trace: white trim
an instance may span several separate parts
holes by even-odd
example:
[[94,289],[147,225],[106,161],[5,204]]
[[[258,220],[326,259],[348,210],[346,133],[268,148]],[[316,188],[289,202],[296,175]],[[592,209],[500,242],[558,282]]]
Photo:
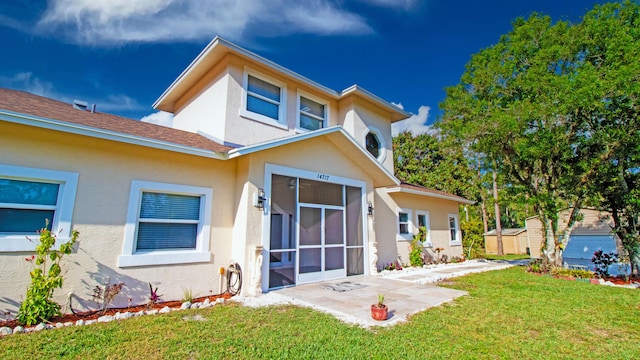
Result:
[[[396,208],[396,224],[397,222],[396,231],[396,240],[401,241],[411,241],[413,238],[414,231],[413,214],[413,210],[408,208]],[[400,217],[400,213],[404,213],[407,214],[407,227],[408,232],[405,234],[400,234],[400,224],[401,226]]]
[[468,200],[458,196],[449,194],[443,194],[433,193],[429,192],[403,188],[399,186],[395,187],[385,189],[387,193],[403,193],[417,195],[442,199],[454,201],[458,203],[465,204],[475,204],[475,201]]
[[[51,223],[51,229],[57,236],[55,248],[59,248],[59,245],[70,240],[72,229],[72,219],[79,175],[78,173],[5,165],[0,164],[0,177],[18,180],[28,180],[59,184],[58,197],[55,208],[54,218]],[[0,252],[34,251],[37,244],[26,239],[27,235],[36,240],[37,234],[22,234],[0,235]]]
[[[240,113],[241,117],[260,122],[283,129],[287,129],[288,128],[286,120],[286,108],[287,88],[286,83],[283,82],[261,73],[245,65],[243,73],[242,93]],[[278,119],[276,120],[262,114],[251,111],[247,109],[248,102],[247,97],[249,96],[248,87],[248,79],[249,75],[279,88],[280,90],[280,101],[278,104]]]
[[[0,120],[25,125],[46,129],[60,131],[68,133],[124,143],[181,153],[207,158],[220,159],[227,159],[224,155],[213,151],[154,139],[131,135],[109,130],[102,129],[46,118],[4,110],[0,110]],[[131,119],[130,121],[136,121]]]
[[[156,109],[162,109],[161,104],[166,101],[170,100],[170,96],[179,85],[188,79],[194,76],[200,78],[200,72],[207,71],[225,55],[230,52],[233,53],[271,69],[275,72],[283,75],[325,94],[334,99],[339,99],[351,95],[358,95],[384,108],[393,113],[398,114],[392,118],[397,121],[410,117],[412,114],[405,111],[385,100],[354,84],[340,92],[336,91],[307,78],[256,54],[234,44],[220,37],[216,36],[172,83],[152,105]],[[205,70],[200,70],[199,67],[209,67]],[[173,108],[165,110],[173,113]],[[215,63],[211,65],[213,59]]]
[[[448,236],[449,240],[449,244],[452,246],[461,246],[462,244],[460,223],[458,214],[448,214],[447,221],[447,227],[449,234]],[[451,232],[450,221],[451,217],[455,219],[456,233],[456,240],[452,240],[451,237]]]
[[375,159],[382,164],[386,158],[387,154],[386,142],[384,138],[383,133],[378,129],[369,125],[363,132],[362,137],[362,146],[368,154],[372,157],[374,156],[366,149],[366,137],[369,133],[373,133],[376,137],[379,143],[379,156]]
[[[174,264],[205,262],[211,262],[211,254],[209,250],[211,225],[211,213],[213,192],[211,188],[133,180],[131,186],[122,252],[118,259],[117,267],[127,267],[151,265]],[[136,233],[141,200],[143,191],[149,191],[200,196],[201,200],[200,218],[195,250],[181,250],[136,252]]]
[[300,106],[300,98],[303,97],[309,100],[317,103],[324,106],[324,113],[323,124],[321,128],[325,128],[329,126],[329,121],[330,107],[328,101],[313,95],[304,91],[300,89],[297,89],[296,104],[296,132],[302,132],[315,131],[308,129],[300,127],[300,117],[301,113]]
[[[294,177],[300,179],[300,178],[360,188],[362,193],[361,208],[363,232],[363,246],[364,276],[369,274],[368,258],[369,260],[368,237],[367,204],[366,198],[367,190],[365,181],[305,170],[266,163],[264,174],[264,188],[266,200],[263,212],[262,231],[262,243],[266,258],[268,259],[270,248],[271,205],[272,175],[277,175]],[[264,292],[269,291],[269,261],[265,260],[262,266],[262,288]],[[297,269],[298,254],[296,254],[296,269],[295,277],[298,278]],[[300,206],[296,194],[296,210]],[[345,239],[345,249],[347,248]],[[298,248],[296,245],[296,253]]]
[[425,240],[422,244],[427,247],[431,247],[433,246],[431,234],[430,219],[429,211],[423,210],[416,210],[416,235],[419,231],[419,215],[420,217],[422,215],[426,217],[426,227],[427,235]]
[[[283,138],[264,142],[230,150],[227,155],[229,159],[258,152],[285,145],[305,140],[327,135],[339,132],[353,144],[361,153],[366,155],[369,159],[373,159],[372,155],[359,143],[339,125],[313,131],[306,132]],[[400,181],[390,172],[377,161],[372,161],[372,163],[390,179],[395,183],[399,185]]]

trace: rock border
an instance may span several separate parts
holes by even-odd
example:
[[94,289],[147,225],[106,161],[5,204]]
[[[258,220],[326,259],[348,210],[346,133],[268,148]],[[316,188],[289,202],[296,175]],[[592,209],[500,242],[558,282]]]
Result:
[[59,322],[55,323],[39,323],[38,325],[30,327],[17,326],[13,328],[6,326],[0,328],[0,336],[2,337],[15,334],[36,332],[44,330],[56,329],[74,326],[85,326],[97,323],[104,323],[132,318],[136,317],[170,313],[176,311],[181,311],[191,309],[200,309],[212,307],[218,304],[224,304],[226,300],[221,297],[212,302],[208,299],[198,303],[183,302],[180,307],[173,308],[166,306],[159,310],[155,309],[151,310],[141,310],[137,312],[118,312],[113,315],[104,315],[96,319],[88,320],[77,320],[75,323],[70,321],[63,323]]

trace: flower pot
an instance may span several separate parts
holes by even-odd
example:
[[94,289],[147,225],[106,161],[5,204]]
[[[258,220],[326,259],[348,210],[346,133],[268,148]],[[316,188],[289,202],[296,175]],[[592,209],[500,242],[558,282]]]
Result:
[[388,307],[385,305],[384,305],[375,304],[371,305],[371,314],[373,319],[376,320],[382,321],[387,320],[388,316]]

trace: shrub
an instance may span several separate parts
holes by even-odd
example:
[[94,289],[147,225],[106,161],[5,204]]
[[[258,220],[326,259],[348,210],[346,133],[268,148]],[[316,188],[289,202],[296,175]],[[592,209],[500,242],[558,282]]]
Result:
[[556,267],[551,271],[552,275],[559,277],[572,277],[582,279],[591,279],[596,275],[592,272],[587,270],[577,269],[572,269]]
[[461,229],[463,233],[463,248],[464,253],[468,258],[472,259],[480,257],[484,254],[484,248],[483,225],[481,220],[471,219],[468,221],[461,221]]
[[551,269],[550,265],[546,262],[541,259],[536,259],[532,261],[527,265],[527,270],[528,272],[537,273],[549,273]]
[[418,233],[414,237],[410,244],[410,251],[409,255],[410,265],[416,267],[420,267],[424,265],[423,254],[423,250],[422,239],[426,238],[426,231],[427,231],[425,227],[420,227]]
[[114,299],[121,291],[125,284],[122,282],[115,284],[108,284],[104,286],[104,290],[99,284],[94,288],[92,296],[95,302],[100,304],[101,309],[104,313],[108,308],[108,307]]
[[19,323],[25,325],[34,325],[42,321],[46,321],[56,315],[60,314],[61,306],[52,300],[54,290],[63,286],[63,278],[61,271],[60,263],[63,257],[71,253],[73,246],[76,242],[80,233],[74,230],[69,241],[60,245],[60,250],[53,250],[56,240],[56,235],[49,231],[47,222],[45,228],[40,230],[39,244],[36,247],[36,255],[26,258],[27,261],[33,264],[33,269],[30,273],[31,283],[27,290],[26,297],[20,307],[17,318]]
[[614,252],[609,253],[605,253],[601,250],[596,250],[591,260],[594,265],[594,269],[597,275],[604,278],[609,276],[609,266],[618,262],[618,254]]

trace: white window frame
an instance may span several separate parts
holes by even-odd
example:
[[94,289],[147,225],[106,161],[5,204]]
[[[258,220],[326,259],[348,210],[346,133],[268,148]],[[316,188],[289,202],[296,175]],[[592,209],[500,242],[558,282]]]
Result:
[[[54,210],[54,217],[51,221],[51,229],[54,234],[57,234],[57,238],[54,248],[58,249],[61,244],[70,240],[72,229],[72,219],[79,175],[78,173],[5,165],[0,164],[0,177],[15,180],[54,183],[59,184],[58,198]],[[0,234],[0,252],[9,252],[34,251],[37,245],[37,234],[31,233],[29,234],[16,234],[6,235]],[[27,236],[34,241],[28,241]]]
[[[118,258],[118,267],[127,267],[153,265],[211,262],[211,254],[209,250],[210,242],[211,220],[213,190],[209,188],[165,183],[132,180],[122,253]],[[196,240],[196,248],[185,250],[166,250],[136,251],[136,245],[137,231],[142,195],[144,191],[151,192],[157,192],[182,195],[197,196],[201,197],[200,218]]]
[[[306,129],[301,127],[300,122],[301,112],[300,107],[301,97],[303,97],[324,106],[324,115],[322,128],[328,127],[329,115],[330,107],[329,109],[329,104],[327,101],[317,97],[298,89],[297,95],[296,108],[296,132],[307,132],[313,130]],[[316,119],[316,116],[312,114],[305,114],[312,117]]]
[[425,216],[426,220],[426,226],[425,227],[427,232],[425,240],[423,242],[423,246],[430,247],[434,246],[433,245],[431,237],[430,220],[429,212],[427,211],[421,210],[417,210],[416,213],[416,232],[414,233],[418,234],[419,232],[419,216]]
[[374,127],[368,126],[364,131],[362,135],[362,145],[366,152],[373,157],[373,156],[366,148],[366,137],[370,132],[376,135],[380,147],[379,151],[379,155],[376,159],[381,163],[385,160],[387,155],[387,151],[385,139],[381,131]]
[[[448,237],[450,242],[450,245],[454,246],[458,246],[462,245],[461,235],[462,237],[460,225],[459,218],[458,214],[448,214],[447,221],[447,228],[449,233]],[[450,226],[450,221],[451,217],[455,219],[456,233],[456,238],[455,240],[451,238],[451,232],[452,228]]]
[[[287,129],[286,116],[286,106],[287,90],[286,83],[277,80],[261,73],[248,67],[245,67],[243,75],[242,96],[242,102],[240,110],[240,116],[272,126],[283,129]],[[278,111],[278,119],[276,120],[262,114],[247,110],[248,103],[247,99],[250,94],[248,90],[248,77],[250,76],[257,78],[280,88],[280,99]],[[266,101],[274,103],[269,99],[263,99]],[[259,95],[255,94],[256,97],[263,98]]]
[[[402,241],[410,241],[413,239],[414,231],[413,217],[413,213],[412,209],[404,208],[398,208],[396,212],[396,217],[397,227],[396,225],[397,240]],[[400,213],[407,213],[407,221],[408,233],[404,234],[400,234]]]

